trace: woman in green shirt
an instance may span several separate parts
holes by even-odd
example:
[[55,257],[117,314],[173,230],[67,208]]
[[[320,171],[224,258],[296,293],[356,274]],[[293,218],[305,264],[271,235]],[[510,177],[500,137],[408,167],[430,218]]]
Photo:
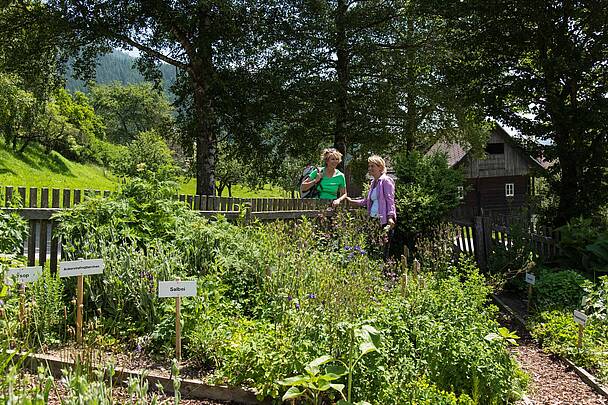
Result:
[[331,200],[333,205],[336,206],[347,197],[345,176],[337,167],[340,163],[343,155],[337,150],[333,148],[327,148],[322,151],[321,157],[324,163],[324,167],[319,174],[318,170],[312,171],[307,179],[302,182],[302,191],[306,191],[315,185],[320,193],[319,198],[323,200]]

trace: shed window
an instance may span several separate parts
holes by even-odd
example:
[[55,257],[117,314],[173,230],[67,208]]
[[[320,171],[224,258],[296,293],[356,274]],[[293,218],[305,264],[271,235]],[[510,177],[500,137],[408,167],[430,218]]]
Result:
[[504,153],[504,143],[488,143],[486,147],[486,152],[491,155],[505,154]]
[[458,199],[463,200],[464,198],[464,187],[462,186],[458,186],[457,189],[457,193]]
[[505,193],[506,197],[513,197],[514,195],[514,183],[506,183],[505,186]]

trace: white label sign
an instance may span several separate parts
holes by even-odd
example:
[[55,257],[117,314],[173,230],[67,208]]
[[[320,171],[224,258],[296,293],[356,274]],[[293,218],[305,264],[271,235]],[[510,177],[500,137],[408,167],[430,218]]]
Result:
[[158,296],[162,298],[167,297],[174,297],[193,296],[197,296],[197,288],[196,281],[159,281]]
[[103,273],[104,268],[104,264],[103,259],[93,259],[89,260],[83,260],[60,262],[60,271],[59,273],[60,277],[69,277],[81,275],[88,275],[99,274]]
[[14,268],[9,270],[6,276],[5,281],[6,285],[12,285],[14,281],[21,283],[28,283],[36,281],[42,273],[42,266],[32,266],[34,267]]
[[587,315],[582,312],[578,311],[579,310],[574,310],[574,314],[573,312],[574,317],[574,321],[579,324],[585,327],[587,319]]
[[526,273],[525,276],[525,281],[526,283],[534,285],[535,283],[535,275],[530,273]]

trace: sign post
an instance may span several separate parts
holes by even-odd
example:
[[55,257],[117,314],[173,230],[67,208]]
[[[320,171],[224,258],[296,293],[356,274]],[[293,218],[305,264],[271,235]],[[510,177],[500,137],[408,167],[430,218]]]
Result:
[[587,319],[587,315],[580,311],[576,310],[573,311],[574,320],[578,325],[578,335],[577,348],[581,349],[582,345],[582,342],[584,330],[584,328],[586,324]]
[[15,268],[9,269],[5,279],[5,284],[10,285],[16,280],[20,283],[19,293],[20,297],[19,320],[20,322],[24,322],[25,318],[25,283],[35,282],[40,276],[42,272],[42,266],[33,266],[31,267]]
[[196,281],[183,281],[179,280],[173,281],[159,281],[158,292],[160,298],[176,297],[176,320],[175,324],[176,332],[176,358],[179,362],[181,358],[181,297],[192,296],[196,296],[197,292]]
[[532,297],[532,287],[535,283],[535,275],[530,273],[526,273],[525,276],[525,282],[528,283],[528,295],[527,310],[528,314],[530,312],[530,308]]
[[78,344],[82,344],[83,309],[84,305],[83,301],[84,289],[84,275],[103,274],[104,267],[104,263],[102,259],[93,259],[89,260],[83,260],[60,262],[60,277],[77,277],[76,301],[76,339]]

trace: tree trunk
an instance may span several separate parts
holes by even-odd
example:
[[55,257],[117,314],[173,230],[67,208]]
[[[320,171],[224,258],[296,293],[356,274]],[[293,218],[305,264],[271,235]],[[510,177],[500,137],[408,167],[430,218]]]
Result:
[[566,133],[556,138],[557,144],[557,152],[560,166],[561,176],[559,184],[559,209],[556,218],[556,226],[564,225],[569,219],[577,216],[581,213],[579,207],[579,197],[580,197],[578,169],[577,164],[577,159],[572,156],[577,154],[574,149],[575,145],[568,141],[570,137]]
[[[345,156],[346,154],[346,138],[349,120],[348,101],[348,91],[350,78],[349,65],[349,57],[348,43],[346,35],[346,17],[348,6],[345,0],[338,0],[335,20],[336,32],[336,51],[337,57],[336,68],[338,80],[338,88],[336,112],[336,123],[334,137],[334,147]],[[343,172],[344,168],[344,161],[338,166]]]
[[212,100],[209,83],[212,79],[213,68],[212,59],[211,44],[208,43],[202,57],[198,64],[195,64],[193,81],[194,83],[194,99],[196,114],[196,162],[197,188],[197,194],[202,195],[215,195],[215,173],[217,150],[217,139],[214,129],[213,122],[214,118]]

